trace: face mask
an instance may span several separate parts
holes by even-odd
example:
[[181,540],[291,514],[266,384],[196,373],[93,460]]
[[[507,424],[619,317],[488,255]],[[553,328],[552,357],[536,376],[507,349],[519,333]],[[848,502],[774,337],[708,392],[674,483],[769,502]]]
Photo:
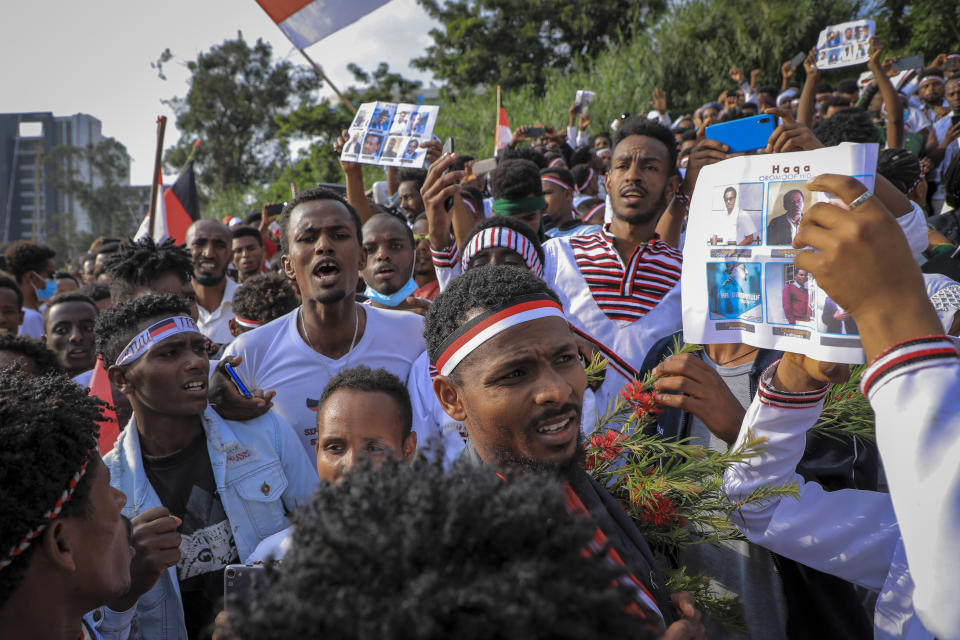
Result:
[[400,304],[415,291],[418,287],[415,281],[411,278],[406,285],[396,292],[390,295],[383,294],[377,291],[368,285],[365,290],[364,295],[369,299],[377,303],[391,308],[396,307]]
[[[53,296],[55,292],[57,284],[55,279],[49,278],[44,280],[45,284],[44,289],[39,289],[35,288],[35,293],[38,301],[42,302],[47,300]],[[32,272],[39,277],[41,276],[35,272]]]

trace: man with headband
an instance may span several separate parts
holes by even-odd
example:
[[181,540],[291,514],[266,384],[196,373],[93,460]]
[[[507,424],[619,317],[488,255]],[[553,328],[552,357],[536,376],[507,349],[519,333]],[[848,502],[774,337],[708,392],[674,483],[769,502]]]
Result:
[[575,192],[573,176],[569,170],[561,168],[549,168],[540,171],[543,195],[547,203],[543,213],[549,216],[553,224],[551,228],[546,231],[546,235],[550,238],[577,235],[586,235],[600,230],[600,226],[590,225],[585,225],[574,210],[574,196]]
[[432,387],[446,414],[464,424],[470,440],[461,458],[463,464],[482,466],[508,477],[512,473],[542,473],[564,482],[570,512],[589,515],[598,527],[596,539],[609,544],[609,560],[626,566],[639,610],[663,628],[682,616],[676,625],[700,633],[699,614],[686,600],[677,616],[648,546],[620,505],[583,471],[580,414],[586,379],[575,338],[555,296],[539,278],[524,270],[486,266],[466,272],[438,296],[427,315],[424,332],[430,357],[438,371]]
[[[523,223],[508,217],[496,216],[485,220],[476,226],[464,245],[465,249],[456,266],[455,275],[487,265],[511,266],[527,270],[540,278],[543,272],[543,250],[533,230]],[[456,459],[464,447],[466,434],[461,423],[450,419],[442,409],[433,391],[432,382],[438,371],[431,365],[428,353],[424,352],[413,364],[407,383],[412,403],[414,428],[421,446],[431,446],[438,437],[443,441],[445,462],[449,463]],[[444,273],[446,283],[453,279],[453,273]],[[454,271],[437,267],[438,273]]]
[[412,230],[399,217],[384,213],[375,215],[365,222],[362,228],[362,245],[366,253],[366,263],[360,272],[367,287],[363,293],[374,307],[423,313],[427,303],[417,304],[416,300],[409,300],[419,287],[414,279],[416,252]]
[[291,525],[287,515],[308,498],[318,485],[317,473],[289,425],[273,412],[245,422],[223,420],[207,403],[209,363],[202,336],[182,299],[169,294],[145,296],[106,310],[97,320],[97,349],[107,366],[111,382],[129,399],[134,415],[121,433],[113,450],[104,457],[112,485],[130,496],[123,515],[138,516],[133,536],[178,558],[168,569],[149,561],[149,554],[137,554],[133,564],[134,585],[117,606],[122,622],[136,624],[144,638],[196,638],[207,629],[220,609],[223,592],[223,568],[247,558],[264,538]]
[[83,615],[122,596],[130,587],[132,551],[128,521],[120,514],[126,500],[124,494],[110,486],[110,476],[97,451],[97,423],[101,413],[96,400],[61,375],[30,378],[20,372],[0,371],[0,475],[3,487],[0,502],[0,637],[14,639],[96,639],[95,623],[102,623],[102,615]]

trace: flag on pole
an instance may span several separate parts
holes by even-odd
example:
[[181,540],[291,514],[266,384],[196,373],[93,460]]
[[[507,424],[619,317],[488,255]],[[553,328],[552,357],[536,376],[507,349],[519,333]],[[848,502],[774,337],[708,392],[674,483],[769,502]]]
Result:
[[257,0],[258,3],[298,49],[303,49],[349,25],[388,2],[390,0],[351,0],[347,2],[340,0]]
[[103,356],[98,356],[88,387],[90,395],[94,396],[107,403],[107,407],[101,409],[101,420],[98,421],[99,425],[98,444],[101,455],[104,455],[113,448],[120,431],[114,405],[112,390],[103,361]]
[[508,118],[506,111],[499,99],[499,86],[497,93],[498,97],[498,121],[495,136],[495,147],[494,154],[496,155],[502,148],[507,146],[512,140],[512,135]]
[[[199,202],[193,165],[193,160],[190,160],[172,186],[164,189],[161,182],[161,195],[159,207],[159,216],[154,234],[154,240],[159,243],[168,238],[173,238],[176,244],[185,244],[186,232],[192,223],[200,219],[199,208]],[[135,239],[148,236],[150,226],[148,214],[136,234]]]

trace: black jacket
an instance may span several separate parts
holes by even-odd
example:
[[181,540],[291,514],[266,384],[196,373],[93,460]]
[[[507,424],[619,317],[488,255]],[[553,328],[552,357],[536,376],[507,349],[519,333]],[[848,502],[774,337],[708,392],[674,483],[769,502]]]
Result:
[[[872,619],[867,613],[853,584],[778,555],[771,553],[781,578],[788,611],[787,636],[790,640],[836,638],[870,640],[873,636]],[[875,447],[866,451],[860,443],[842,442],[808,433],[806,449],[796,471],[807,481],[818,482],[828,490],[851,488],[877,490],[878,457]],[[690,436],[691,414],[665,406],[655,427],[656,432],[668,439],[682,439]],[[751,396],[755,394],[760,376],[766,368],[782,356],[782,352],[768,349],[759,349],[748,377]],[[657,342],[647,354],[640,373],[641,377],[669,355],[674,341],[674,335]]]

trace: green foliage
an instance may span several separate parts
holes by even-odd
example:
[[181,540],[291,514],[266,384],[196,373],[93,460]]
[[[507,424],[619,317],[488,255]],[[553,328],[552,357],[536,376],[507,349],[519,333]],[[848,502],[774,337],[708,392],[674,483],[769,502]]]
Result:
[[673,593],[684,591],[690,592],[696,600],[699,609],[717,623],[732,633],[745,633],[747,629],[742,618],[742,614],[738,598],[732,595],[717,595],[712,590],[708,576],[702,573],[687,576],[685,566],[677,569],[666,569],[664,573],[668,592]]
[[[77,232],[74,221],[64,214],[54,216],[47,240],[63,255],[75,254],[86,250],[93,236],[106,235],[115,237],[132,236],[140,222],[139,215],[141,207],[146,198],[135,188],[128,185],[129,157],[124,146],[113,138],[106,138],[100,142],[83,147],[55,146],[44,158],[46,180],[51,181],[61,193],[74,199],[89,215],[93,234]],[[78,172],[79,166],[89,168],[89,175]]]
[[823,409],[814,430],[817,433],[838,440],[845,441],[851,438],[858,439],[872,443],[876,441],[875,424],[875,415],[871,406],[860,390],[859,386],[862,375],[866,369],[866,365],[859,365],[851,368],[850,378],[845,382],[831,385],[824,403]]
[[530,87],[539,95],[544,91],[553,70],[566,70],[577,57],[593,57],[617,42],[620,36],[630,36],[645,29],[666,5],[666,0],[594,0],[588,3],[575,3],[558,0],[417,0],[430,17],[440,22],[444,28],[429,31],[435,43],[427,48],[426,55],[410,62],[416,68],[427,70],[457,89],[471,89],[479,85],[493,86],[498,84],[508,89]]
[[[250,47],[239,32],[236,40],[226,40],[186,64],[191,74],[190,87],[185,97],[163,101],[176,113],[176,124],[181,133],[179,142],[165,153],[165,162],[169,168],[177,170],[184,164],[196,139],[203,141],[196,155],[197,178],[202,198],[274,179],[280,168],[289,162],[288,146],[279,133],[278,116],[288,113],[303,103],[312,101],[312,92],[321,85],[312,69],[293,65],[287,61],[274,62],[271,46],[259,39]],[[168,61],[171,56],[165,51],[160,61]]]
[[906,56],[923,53],[926,65],[931,63],[939,53],[960,53],[960,3],[940,0],[923,0],[908,2],[901,0],[878,0],[872,5],[870,15],[876,17],[878,34],[889,52]]

